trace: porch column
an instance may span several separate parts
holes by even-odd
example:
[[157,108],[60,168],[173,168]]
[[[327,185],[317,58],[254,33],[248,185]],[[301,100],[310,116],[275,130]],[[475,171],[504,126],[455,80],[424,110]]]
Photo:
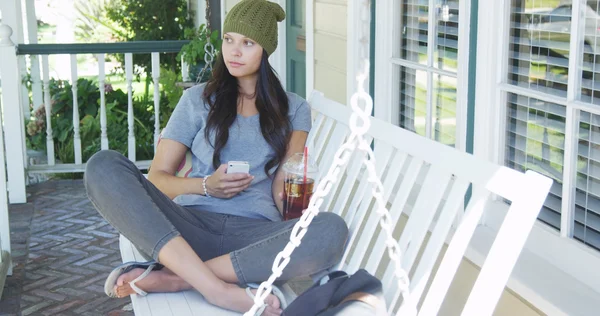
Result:
[[[32,83],[32,101],[34,111],[44,104],[43,98],[42,85],[40,73],[40,67],[39,56],[35,55],[29,56],[31,66],[30,71]],[[29,44],[36,44],[39,42],[37,38],[38,34],[37,20],[35,8],[35,0],[26,0],[26,4],[27,30],[27,38]],[[31,113],[27,112],[25,117]]]
[[[22,19],[22,15],[21,0],[2,0],[0,3],[0,9],[3,13],[3,18],[2,23],[11,27],[12,29],[12,39],[13,43],[18,44],[24,43],[24,33]],[[21,100],[20,104],[25,117],[29,118],[30,113],[29,106],[29,100],[27,88],[25,84],[21,84],[19,88],[21,91]],[[23,74],[27,73],[27,69],[24,56],[18,56],[17,60],[21,73]]]
[[[4,24],[0,24],[0,76],[2,79],[2,88],[1,101],[4,120],[4,133],[6,141],[6,158],[8,173],[8,183],[9,199],[10,203],[26,203],[25,180],[25,172],[24,119],[21,107],[21,78],[15,44],[11,41],[12,30],[10,26]],[[2,11],[4,16],[7,16],[6,11]]]
[[[6,175],[5,158],[4,136],[1,129],[2,123],[2,117],[0,114],[0,281],[6,276],[3,274],[5,270],[8,275],[12,275],[11,248],[9,213],[7,199]],[[0,24],[0,45],[2,45],[2,40],[4,37],[2,26]],[[0,101],[0,108],[3,103]],[[0,289],[0,294],[2,293],[2,289]]]

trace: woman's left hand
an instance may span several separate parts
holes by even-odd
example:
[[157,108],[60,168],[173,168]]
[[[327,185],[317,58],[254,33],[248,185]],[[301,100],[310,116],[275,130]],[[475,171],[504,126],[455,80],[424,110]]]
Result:
[[227,164],[222,164],[206,181],[206,187],[210,196],[220,198],[228,199],[236,195],[250,186],[251,183],[254,178],[252,175],[239,173],[229,174],[226,173],[227,168]]

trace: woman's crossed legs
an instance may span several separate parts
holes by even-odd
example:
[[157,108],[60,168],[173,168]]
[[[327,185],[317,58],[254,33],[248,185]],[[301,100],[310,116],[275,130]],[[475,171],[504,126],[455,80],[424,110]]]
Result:
[[[146,278],[138,283],[139,287],[148,292],[176,291],[193,288],[199,291],[210,303],[240,312],[246,311],[252,306],[252,302],[243,289],[236,285],[264,281],[270,276],[273,261],[278,252],[284,248],[288,241],[295,221],[274,222],[244,218],[184,208],[173,202],[146,179],[133,163],[121,154],[111,151],[101,151],[88,161],[85,176],[85,184],[90,200],[107,221],[141,250],[168,268],[160,271],[154,271]],[[330,213],[322,213],[315,218],[301,244],[293,254],[290,262],[279,280],[286,281],[294,277],[310,275],[324,270],[335,264],[341,256],[347,235],[347,227],[340,217]],[[118,279],[118,294],[131,294],[131,290],[127,283],[139,275],[141,271],[134,270]],[[279,303],[275,297],[269,296],[268,301],[271,306],[265,313],[280,313]]]

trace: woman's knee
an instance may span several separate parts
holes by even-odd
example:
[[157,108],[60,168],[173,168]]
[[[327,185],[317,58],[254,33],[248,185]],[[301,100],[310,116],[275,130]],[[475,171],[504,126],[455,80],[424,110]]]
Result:
[[324,237],[330,242],[326,243],[331,247],[332,247],[332,251],[341,251],[344,247],[347,239],[348,233],[348,227],[343,218],[338,215],[334,213],[328,212],[321,212],[314,220],[318,220],[320,228],[319,231],[326,235]]
[[111,150],[103,150],[96,153],[87,161],[84,176],[84,182],[86,187],[90,184],[94,184],[105,183],[115,178],[115,173],[122,173],[122,167],[125,165],[121,162],[128,159],[118,152]]

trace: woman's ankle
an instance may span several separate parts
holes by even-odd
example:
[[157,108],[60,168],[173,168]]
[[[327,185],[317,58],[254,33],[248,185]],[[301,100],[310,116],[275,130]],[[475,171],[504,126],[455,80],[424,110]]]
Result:
[[212,287],[210,293],[204,294],[205,299],[210,303],[218,306],[228,308],[228,306],[231,302],[231,299],[230,299],[233,288],[238,286],[224,282],[220,282]]
[[165,282],[170,285],[170,292],[178,292],[192,289],[193,287],[188,283],[180,277],[175,274],[171,273],[166,273],[165,276],[164,282]]

